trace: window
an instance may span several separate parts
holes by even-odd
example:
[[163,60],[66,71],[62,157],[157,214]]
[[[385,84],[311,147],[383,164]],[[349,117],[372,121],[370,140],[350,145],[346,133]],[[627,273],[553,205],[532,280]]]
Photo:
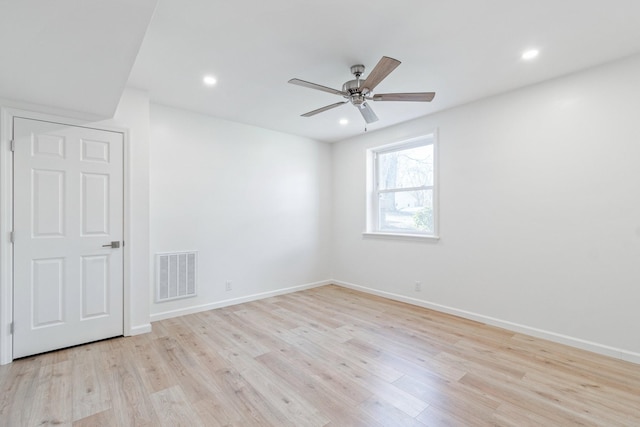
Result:
[[435,136],[432,134],[395,144],[369,150],[369,191],[368,234],[409,235],[431,237],[436,237],[435,174]]

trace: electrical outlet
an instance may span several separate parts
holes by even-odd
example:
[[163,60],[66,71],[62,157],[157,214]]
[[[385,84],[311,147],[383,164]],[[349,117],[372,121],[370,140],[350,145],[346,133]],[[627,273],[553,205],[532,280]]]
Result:
[[231,291],[232,289],[232,282],[230,281],[226,281],[225,284],[225,291]]
[[420,281],[415,281],[414,289],[416,293],[421,291],[422,285]]

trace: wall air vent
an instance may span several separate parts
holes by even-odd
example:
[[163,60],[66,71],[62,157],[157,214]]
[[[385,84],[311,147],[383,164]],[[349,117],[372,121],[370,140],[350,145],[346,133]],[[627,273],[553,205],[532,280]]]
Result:
[[177,252],[173,253],[162,253],[156,254],[156,302],[160,302],[196,296],[197,268],[197,252]]

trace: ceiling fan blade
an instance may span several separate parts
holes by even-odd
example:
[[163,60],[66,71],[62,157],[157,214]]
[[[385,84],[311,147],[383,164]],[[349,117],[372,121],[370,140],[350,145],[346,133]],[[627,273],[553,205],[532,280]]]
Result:
[[374,101],[401,101],[424,102],[428,102],[432,101],[435,95],[435,92],[424,92],[420,93],[398,93],[380,94],[376,94],[372,97]]
[[368,104],[366,102],[362,104],[361,105],[358,109],[363,117],[367,123],[371,123],[375,122],[379,120],[377,116]]
[[402,63],[395,59],[389,57],[383,56],[371,72],[370,72],[362,86],[362,87],[366,89],[362,92],[370,92],[396,68]]
[[295,78],[288,81],[289,83],[305,87],[322,91],[338,95],[344,96],[348,96],[348,93],[335,89],[320,85],[302,80]]
[[310,117],[312,116],[331,109],[335,108],[348,102],[349,101],[342,101],[344,102],[340,102],[323,107],[320,108],[301,115],[303,117]]

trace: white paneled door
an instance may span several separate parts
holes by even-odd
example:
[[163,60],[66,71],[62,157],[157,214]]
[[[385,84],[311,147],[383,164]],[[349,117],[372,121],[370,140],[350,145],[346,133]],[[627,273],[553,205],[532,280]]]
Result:
[[14,160],[14,315],[13,356],[17,358],[123,334],[123,137],[121,133],[16,117],[13,122]]

